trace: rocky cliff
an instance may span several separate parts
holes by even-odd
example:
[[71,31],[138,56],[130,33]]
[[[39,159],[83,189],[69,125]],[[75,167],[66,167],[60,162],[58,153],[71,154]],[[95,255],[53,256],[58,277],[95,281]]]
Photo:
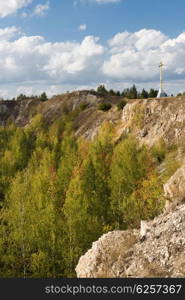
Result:
[[122,123],[120,129],[123,133],[126,132],[131,131],[144,143],[150,146],[154,144],[155,142],[161,138],[165,141],[166,144],[171,145],[178,144],[182,143],[185,137],[185,98],[181,97],[177,98],[151,99],[137,100],[132,103],[130,103],[124,108],[122,116]]
[[[78,135],[83,135],[89,138],[93,137],[104,120],[108,120],[114,122],[114,120],[121,120],[121,112],[118,112],[115,106],[120,100],[120,98],[115,96],[105,97],[97,94],[90,91],[76,91],[78,92],[73,92],[55,96],[47,101],[43,102],[38,99],[28,99],[16,101],[0,101],[0,125],[5,125],[10,122],[14,123],[18,126],[23,127],[28,125],[36,114],[42,114],[46,122],[50,124],[65,114],[76,109],[80,110],[76,117],[75,123],[75,127]],[[104,102],[113,104],[112,110],[106,113],[104,113],[97,109],[99,104]]]
[[106,278],[133,277],[185,277],[185,205],[182,205],[171,213],[162,215],[147,223],[142,222],[141,230],[119,231],[110,232],[102,236],[98,241],[94,242],[92,247],[85,255],[81,257],[76,268],[77,276],[80,277],[97,278],[102,277]]
[[[8,121],[12,121],[18,126],[25,126],[30,123],[33,116],[38,113],[42,114],[45,119],[48,123],[51,123],[68,111],[72,111],[78,108],[83,108],[76,117],[75,122],[75,128],[77,136],[83,136],[89,139],[93,138],[96,134],[104,121],[109,121],[115,125],[117,140],[129,132],[131,132],[139,139],[141,143],[152,145],[161,138],[168,144],[182,144],[185,137],[185,97],[157,99],[133,100],[129,100],[123,111],[118,111],[116,104],[122,100],[120,97],[102,96],[95,94],[90,91],[77,91],[79,92],[68,93],[54,97],[46,102],[32,99],[19,101],[0,101],[0,125],[6,124]],[[100,111],[98,108],[98,104],[102,102],[109,102],[112,104],[112,108],[107,112]]]

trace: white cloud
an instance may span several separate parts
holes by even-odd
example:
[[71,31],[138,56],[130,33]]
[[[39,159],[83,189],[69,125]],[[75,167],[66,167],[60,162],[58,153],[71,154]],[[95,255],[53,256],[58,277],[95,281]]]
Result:
[[5,17],[11,14],[16,13],[17,10],[21,8],[26,6],[32,2],[32,0],[0,0],[0,17]]
[[[0,75],[0,82],[5,83],[37,81],[54,82],[62,82],[71,81],[76,82],[84,80],[84,73],[86,78],[92,76],[93,70],[98,68],[99,59],[104,51],[104,47],[98,43],[98,39],[92,36],[88,36],[80,43],[75,42],[53,43],[49,43],[45,42],[44,38],[40,36],[24,36],[10,42],[8,35],[7,34],[7,39],[2,41],[0,45],[0,66],[1,70]],[[8,30],[4,28],[4,32],[8,32]]]
[[161,58],[166,66],[166,78],[185,78],[185,67],[184,63],[185,59],[185,33],[183,33],[175,39],[172,40],[160,32],[160,31],[144,29],[134,33],[123,32],[116,35],[109,41],[109,53],[108,57],[104,62],[102,68],[102,72],[113,80],[120,80],[145,81],[153,80],[157,79],[158,73],[157,65]]
[[32,15],[35,16],[33,15],[38,16],[44,16],[49,9],[50,9],[50,4],[48,0],[45,4],[38,4],[35,8]]
[[103,82],[108,86],[123,89],[131,84],[135,83],[140,87],[158,87],[159,73],[158,65],[161,59],[165,62],[165,85],[171,94],[172,92],[185,89],[185,32],[172,40],[159,31],[143,29],[135,33],[123,32],[117,34],[108,41],[106,47],[101,42],[99,39],[93,36],[87,36],[80,42],[60,42],[52,43],[48,42],[41,36],[20,36],[20,30],[15,27],[8,27],[0,30],[0,81],[1,87],[0,96],[6,94],[10,95],[15,94],[22,90],[31,93],[38,93],[44,90],[54,94],[61,90],[63,91],[87,86],[94,87]]
[[0,27],[0,41],[7,41],[14,37],[15,37],[16,34],[21,34],[21,33],[18,28],[17,28],[14,26],[10,27],[8,27],[4,29],[1,29]]
[[85,31],[87,29],[87,25],[85,24],[81,24],[80,26],[79,24],[78,30],[81,31]]

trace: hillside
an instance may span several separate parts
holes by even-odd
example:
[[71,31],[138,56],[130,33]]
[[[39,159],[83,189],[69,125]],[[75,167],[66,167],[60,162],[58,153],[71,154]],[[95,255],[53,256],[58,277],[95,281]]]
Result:
[[[0,142],[0,163],[2,167],[0,171],[0,216],[2,225],[0,229],[0,263],[2,267],[0,273],[1,277],[76,277],[75,268],[78,277],[110,277],[141,276],[145,277],[160,276],[177,277],[184,276],[184,214],[185,184],[184,160],[185,146],[184,142],[185,128],[185,97],[157,99],[129,100],[122,110],[116,106],[124,99],[117,96],[102,96],[91,91],[80,91],[56,96],[44,102],[37,99],[0,102]],[[107,111],[102,111],[102,104],[111,103],[111,108]]]
[[[56,96],[45,102],[33,99],[18,101],[0,101],[0,124],[5,124],[8,122],[12,121],[18,126],[23,127],[28,125],[36,114],[42,114],[47,123],[51,124],[67,112],[79,109],[79,110],[75,118],[75,131],[78,136],[83,136],[87,138],[91,138],[95,136],[104,121],[108,121],[114,124],[117,129],[117,136],[118,138],[125,134],[125,133],[132,132],[144,143],[150,146],[154,144],[159,139],[163,137],[166,143],[171,144],[182,143],[185,133],[185,97],[168,98],[160,99],[128,100],[128,105],[124,108],[123,112],[118,110],[116,106],[122,99],[121,97],[111,96],[101,96],[91,93],[91,91],[79,91]],[[112,103],[112,108],[107,112],[98,111],[98,103]]]

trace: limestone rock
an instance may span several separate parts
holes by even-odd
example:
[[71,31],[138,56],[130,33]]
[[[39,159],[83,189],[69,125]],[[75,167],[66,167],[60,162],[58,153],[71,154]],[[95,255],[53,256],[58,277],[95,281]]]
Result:
[[185,277],[185,204],[177,207],[175,211],[161,215],[152,221],[142,224],[142,230],[145,229],[145,239],[141,242],[139,230],[117,231],[110,232],[104,235],[97,241],[93,243],[92,247],[85,255],[81,257],[76,268],[77,276],[80,277],[93,278],[106,277],[110,278],[127,277]]
[[154,145],[158,140],[162,138],[169,145],[173,144],[177,144],[181,142],[185,137],[185,99],[183,98],[165,98],[163,99],[146,99],[142,100],[130,101],[124,108],[122,115],[122,130],[123,134],[126,132],[127,128],[132,128],[132,132],[136,135],[141,142],[150,146]]
[[165,197],[173,199],[176,198],[185,198],[185,165],[184,165],[178,169],[174,174],[167,182],[164,186],[164,191]]

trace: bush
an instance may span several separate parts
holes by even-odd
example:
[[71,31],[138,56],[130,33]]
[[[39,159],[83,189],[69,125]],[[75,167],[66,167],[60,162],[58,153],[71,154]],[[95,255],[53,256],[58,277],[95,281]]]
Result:
[[88,106],[88,103],[84,101],[85,102],[81,102],[79,105],[79,107],[80,111],[81,111],[85,110]]
[[99,110],[106,111],[110,110],[112,106],[110,103],[100,103],[98,107]]
[[123,100],[121,101],[117,104],[117,106],[118,110],[122,110],[125,106],[127,103],[127,102]]
[[152,147],[152,154],[154,158],[155,158],[158,163],[160,163],[165,159],[166,153],[167,149],[166,151],[166,146],[164,141],[161,137],[161,139],[159,139],[157,143]]

